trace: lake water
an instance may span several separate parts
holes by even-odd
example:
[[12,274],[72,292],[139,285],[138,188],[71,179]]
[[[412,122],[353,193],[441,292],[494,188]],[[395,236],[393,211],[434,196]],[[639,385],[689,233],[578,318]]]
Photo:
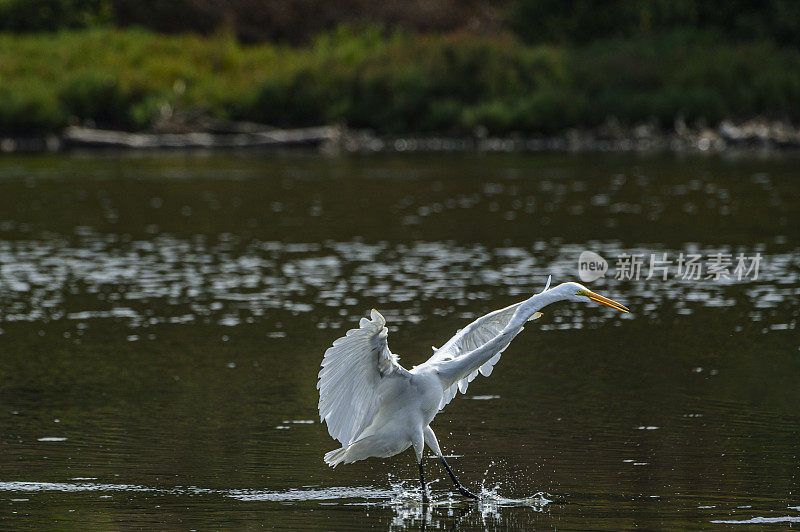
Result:
[[[800,159],[796,156],[482,155],[478,154],[328,157],[309,154],[100,154],[0,157],[0,527],[73,529],[155,528],[198,529],[275,527],[305,530],[436,528],[602,530],[653,529],[753,529],[800,526]],[[563,303],[550,307],[512,343],[490,378],[478,377],[431,425],[465,486],[483,492],[480,504],[460,499],[435,459],[425,461],[435,503],[422,511],[413,453],[329,469],[321,456],[336,446],[317,416],[316,376],[324,350],[374,306],[390,322],[390,345],[407,367],[421,362],[470,319],[527,297],[552,277],[555,283],[578,279],[578,256],[587,249],[607,259],[609,271],[588,286],[632,308],[628,316],[594,305]],[[703,268],[697,280],[678,259],[681,255]],[[632,257],[643,262],[638,280],[634,274]],[[736,270],[738,256],[750,270]]]

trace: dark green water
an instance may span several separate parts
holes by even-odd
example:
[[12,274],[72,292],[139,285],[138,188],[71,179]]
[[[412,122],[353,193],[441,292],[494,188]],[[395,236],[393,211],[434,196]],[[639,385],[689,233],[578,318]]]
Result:
[[[0,527],[74,529],[204,529],[276,527],[302,530],[435,528],[609,530],[786,528],[800,524],[800,341],[800,161],[795,157],[642,157],[631,155],[476,155],[330,158],[308,155],[128,155],[0,157]],[[489,378],[479,377],[434,420],[433,427],[466,486],[485,492],[480,505],[460,500],[434,460],[426,461],[435,503],[425,515],[418,500],[414,453],[330,469],[322,461],[323,453],[336,447],[316,415],[316,376],[324,350],[373,306],[390,322],[390,345],[407,367],[419,363],[470,319],[539,291],[550,273],[556,282],[578,280],[577,257],[585,249],[606,257],[612,270],[588,286],[631,307],[630,316],[595,306],[560,303],[515,340]],[[647,279],[649,254],[701,254],[704,266],[715,253],[761,257],[757,278],[682,279],[674,268]],[[617,256],[643,254],[641,279],[615,279]]]

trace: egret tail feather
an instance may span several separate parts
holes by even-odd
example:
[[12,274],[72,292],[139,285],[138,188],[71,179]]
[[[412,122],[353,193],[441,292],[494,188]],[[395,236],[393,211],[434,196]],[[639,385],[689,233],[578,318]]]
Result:
[[324,456],[324,462],[333,468],[344,461],[345,455],[347,448],[343,447],[327,452]]

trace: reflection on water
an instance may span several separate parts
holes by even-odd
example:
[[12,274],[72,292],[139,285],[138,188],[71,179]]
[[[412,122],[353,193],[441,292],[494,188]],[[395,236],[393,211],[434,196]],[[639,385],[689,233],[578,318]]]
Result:
[[[800,372],[797,320],[800,315],[800,192],[795,159],[645,158],[634,155],[484,155],[332,158],[304,155],[184,155],[108,156],[5,157],[0,164],[0,523],[14,529],[24,522],[57,523],[56,528],[216,528],[276,526],[306,530],[436,528],[682,529],[797,522],[800,439],[796,377]],[[626,316],[594,305],[556,305],[517,338],[490,379],[480,379],[436,417],[434,428],[463,483],[483,494],[478,505],[461,499],[433,461],[428,466],[434,505],[422,508],[411,454],[329,470],[320,457],[334,446],[317,417],[315,380],[323,350],[373,306],[388,316],[391,346],[410,367],[471,319],[539,291],[550,274],[556,282],[577,279],[577,257],[587,249],[607,259],[612,270],[590,286],[632,308]],[[761,254],[758,278],[683,280],[672,267],[665,278],[615,279],[615,260],[622,255]]]

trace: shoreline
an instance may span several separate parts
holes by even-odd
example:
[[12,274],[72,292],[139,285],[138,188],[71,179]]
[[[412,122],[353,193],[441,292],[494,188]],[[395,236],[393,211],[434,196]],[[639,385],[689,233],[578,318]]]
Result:
[[0,153],[28,153],[65,152],[73,150],[121,150],[125,151],[188,150],[310,149],[331,154],[362,153],[515,152],[607,152],[668,153],[783,152],[800,151],[800,128],[786,122],[754,119],[742,122],[724,121],[715,127],[687,127],[680,119],[672,130],[663,130],[651,124],[621,126],[612,119],[596,128],[571,128],[554,135],[534,135],[512,134],[504,136],[493,136],[479,130],[470,136],[423,134],[380,136],[368,130],[356,130],[341,126],[319,126],[303,128],[281,129],[255,123],[208,121],[200,128],[171,128],[147,132],[130,132],[79,126],[68,127],[58,134],[22,137],[0,137]]

